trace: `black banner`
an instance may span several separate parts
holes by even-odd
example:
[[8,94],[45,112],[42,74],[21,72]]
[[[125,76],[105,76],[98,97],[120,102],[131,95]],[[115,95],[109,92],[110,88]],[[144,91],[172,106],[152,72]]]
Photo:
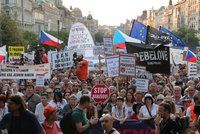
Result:
[[154,48],[150,46],[147,47],[144,45],[139,44],[131,43],[126,42],[126,45],[127,53],[134,54],[135,57],[136,55],[136,65],[145,66],[147,71],[151,72],[152,73],[157,73],[170,74],[170,52],[169,47],[168,47],[161,45],[155,48]]

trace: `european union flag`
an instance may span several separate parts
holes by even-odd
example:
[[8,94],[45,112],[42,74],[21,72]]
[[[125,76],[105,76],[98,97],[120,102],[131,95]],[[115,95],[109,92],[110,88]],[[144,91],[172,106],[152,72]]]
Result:
[[180,47],[184,47],[185,46],[185,42],[178,36],[173,33],[167,29],[163,27],[160,27],[159,31],[160,33],[160,35],[162,39],[164,44],[166,44],[167,42],[171,43],[170,42],[174,45],[172,46]]
[[144,42],[146,42],[147,30],[147,26],[143,24],[142,23],[135,20],[134,20],[132,28],[130,34],[130,36],[136,39],[140,40]]

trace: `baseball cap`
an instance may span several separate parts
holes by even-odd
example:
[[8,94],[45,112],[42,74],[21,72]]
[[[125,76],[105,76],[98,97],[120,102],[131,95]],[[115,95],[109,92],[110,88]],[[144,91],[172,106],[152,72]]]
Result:
[[47,119],[52,113],[52,112],[56,111],[56,106],[47,106],[48,107],[45,107],[44,111],[44,115]]

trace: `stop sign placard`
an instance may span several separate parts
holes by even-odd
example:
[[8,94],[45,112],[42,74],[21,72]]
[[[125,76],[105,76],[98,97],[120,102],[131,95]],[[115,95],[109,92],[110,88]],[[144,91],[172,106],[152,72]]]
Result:
[[106,101],[109,97],[110,92],[108,87],[106,85],[102,84],[97,84],[99,85],[95,85],[91,90],[91,96],[94,100],[94,101],[98,103]]

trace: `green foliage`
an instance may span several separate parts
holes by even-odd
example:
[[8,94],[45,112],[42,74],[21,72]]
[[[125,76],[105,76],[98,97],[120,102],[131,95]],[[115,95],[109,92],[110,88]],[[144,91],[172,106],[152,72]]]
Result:
[[23,44],[27,46],[29,45],[29,50],[33,50],[35,46],[37,46],[39,42],[39,35],[33,32],[28,31],[24,31],[23,33],[23,37],[24,41],[23,39]]
[[68,39],[69,33],[66,31],[61,31],[60,30],[59,35],[58,37],[58,32],[56,31],[48,31],[46,32],[57,38],[63,41],[63,43],[61,45],[63,49],[68,43]]
[[23,45],[23,39],[22,32],[19,28],[18,30],[17,23],[15,21],[10,18],[10,16],[3,12],[1,12],[0,17],[0,18],[1,33],[0,34],[2,35],[1,37],[2,41],[2,45]]
[[103,42],[103,36],[104,36],[102,32],[101,33],[100,31],[96,33],[95,36],[95,41],[101,43]]
[[185,25],[184,27],[180,27],[177,31],[173,31],[176,35],[180,36],[186,43],[187,44],[191,44],[198,45],[199,39],[197,36],[197,31],[191,28],[187,28]]

